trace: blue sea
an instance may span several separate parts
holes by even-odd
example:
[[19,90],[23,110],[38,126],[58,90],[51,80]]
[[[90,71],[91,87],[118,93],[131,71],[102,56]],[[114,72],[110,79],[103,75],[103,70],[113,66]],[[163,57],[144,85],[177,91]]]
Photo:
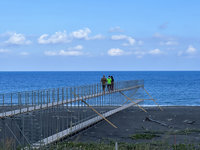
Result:
[[[65,87],[76,86],[95,83],[100,82],[102,75],[114,75],[115,81],[130,80],[136,80],[140,79],[144,80],[144,85],[147,90],[153,97],[157,99],[157,102],[161,105],[179,105],[200,106],[200,71],[115,71],[111,72],[99,71],[88,71],[84,72],[80,71],[73,72],[0,72],[0,93],[7,93],[11,92],[26,91],[51,88],[60,87]],[[143,104],[150,105],[154,103],[145,103]]]

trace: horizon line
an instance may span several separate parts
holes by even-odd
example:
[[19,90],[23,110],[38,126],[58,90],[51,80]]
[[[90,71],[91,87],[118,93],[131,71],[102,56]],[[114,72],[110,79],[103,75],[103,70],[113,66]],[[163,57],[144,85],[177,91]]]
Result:
[[149,72],[147,71],[151,72],[149,71],[156,72],[199,72],[200,70],[109,70],[111,71],[107,70],[13,70],[15,71],[11,70],[8,70],[4,71],[0,71],[1,72]]

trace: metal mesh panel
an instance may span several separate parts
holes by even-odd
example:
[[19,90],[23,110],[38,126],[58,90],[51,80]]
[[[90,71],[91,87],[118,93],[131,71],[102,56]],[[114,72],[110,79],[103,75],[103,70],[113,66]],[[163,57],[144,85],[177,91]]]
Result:
[[49,143],[53,141],[59,140],[83,128],[89,120],[96,118],[98,120],[98,115],[90,108],[92,107],[98,112],[102,114],[108,113],[112,110],[114,110],[130,103],[130,101],[128,101],[118,92],[122,92],[131,97],[140,97],[144,94],[139,90],[144,87],[144,82],[141,80],[136,80],[132,81],[127,81],[115,82],[113,90],[108,91],[107,88],[105,92],[104,92],[101,84],[97,83],[97,84],[83,86],[77,87],[66,87],[43,90],[0,94],[0,146],[4,149],[15,149],[19,147],[25,147],[32,146],[39,147]]

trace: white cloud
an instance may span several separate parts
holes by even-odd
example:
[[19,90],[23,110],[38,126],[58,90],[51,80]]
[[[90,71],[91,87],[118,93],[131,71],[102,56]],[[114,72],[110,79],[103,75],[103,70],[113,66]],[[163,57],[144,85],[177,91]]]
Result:
[[24,56],[28,56],[30,54],[27,52],[21,52],[20,55]]
[[127,38],[128,42],[129,43],[123,43],[123,47],[124,46],[134,45],[135,41],[136,40],[131,37],[129,37]]
[[177,54],[177,56],[187,56],[191,57],[195,56],[196,52],[197,54],[197,49],[191,45],[189,45],[187,49],[184,51],[179,51]]
[[159,44],[164,45],[170,46],[177,45],[178,45],[178,42],[174,41],[165,41],[167,42],[162,42]]
[[0,49],[0,53],[8,53],[10,51],[5,49]]
[[112,35],[111,39],[114,40],[122,40],[127,38],[127,36],[125,35]]
[[84,54],[80,51],[68,51],[60,50],[58,54],[58,55],[63,56],[79,56]]
[[187,54],[192,54],[196,53],[197,49],[196,51],[196,47],[195,49],[192,45],[189,45],[186,51]]
[[103,35],[99,34],[96,35],[92,37],[88,37],[87,40],[100,40],[105,38]]
[[8,37],[9,37],[15,33],[16,32],[12,32],[8,31],[10,32],[1,33],[0,36],[1,37],[5,37],[3,38]]
[[110,28],[109,32],[123,32],[123,30],[118,26]]
[[124,51],[118,48],[113,48],[109,49],[107,53],[109,54],[107,55],[114,56],[119,56],[124,54]]
[[139,58],[141,58],[146,55],[155,55],[166,54],[159,49],[152,49],[154,50],[146,51],[134,51],[133,54],[135,55]]
[[78,56],[83,55],[83,52],[75,50],[71,50],[67,51],[63,50],[59,50],[61,51],[46,51],[43,53],[47,56]]
[[91,40],[96,40],[103,39],[104,37],[104,36],[100,34],[94,35],[96,36],[89,37],[89,35],[91,32],[92,31],[88,28],[83,28],[85,29],[79,29],[81,30],[74,31],[69,34],[66,33],[66,31],[61,32],[57,32],[54,34],[50,36],[48,34],[44,34],[39,37],[38,39],[38,43],[41,44],[48,44],[65,43],[70,42],[74,39],[78,39]]
[[132,37],[124,35],[114,35],[110,38],[113,40],[127,40],[128,43],[123,43],[123,47],[124,46],[134,45],[135,41],[136,40],[132,38]]
[[145,54],[146,56],[146,52],[142,51],[136,51],[132,53],[137,56],[138,58],[142,58]]
[[31,43],[31,41],[25,39],[27,38],[22,34],[12,33],[10,33],[10,37],[9,38],[5,43],[9,44],[18,45],[26,45]]
[[82,50],[83,48],[83,46],[81,45],[76,45],[78,46],[68,48],[68,50]]
[[61,43],[65,43],[70,42],[70,40],[67,35],[66,31],[62,31],[64,32],[57,32],[54,34],[50,36],[47,34],[45,34],[41,35],[38,39],[38,43],[41,44],[52,44]]
[[150,51],[149,50],[149,54],[154,55],[164,54],[163,53],[160,49],[154,49]]
[[85,29],[82,29],[72,32],[71,35],[73,38],[80,39],[84,39],[88,40],[88,36],[91,32],[92,31],[88,28],[83,28]]
[[82,29],[75,31],[71,33],[70,32],[70,37],[75,38],[73,39],[78,39],[93,40],[98,40],[106,38],[102,35],[100,34],[94,35],[96,36],[89,37],[89,35],[91,32],[92,31],[88,28],[83,28],[85,29]]
[[164,44],[168,45],[177,45],[179,44],[175,41],[169,41]]

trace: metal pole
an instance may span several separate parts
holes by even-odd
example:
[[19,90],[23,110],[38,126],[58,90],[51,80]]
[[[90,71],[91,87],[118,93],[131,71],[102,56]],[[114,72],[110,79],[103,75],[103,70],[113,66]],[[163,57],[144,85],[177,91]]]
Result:
[[115,150],[118,150],[118,144],[119,143],[115,142]]

